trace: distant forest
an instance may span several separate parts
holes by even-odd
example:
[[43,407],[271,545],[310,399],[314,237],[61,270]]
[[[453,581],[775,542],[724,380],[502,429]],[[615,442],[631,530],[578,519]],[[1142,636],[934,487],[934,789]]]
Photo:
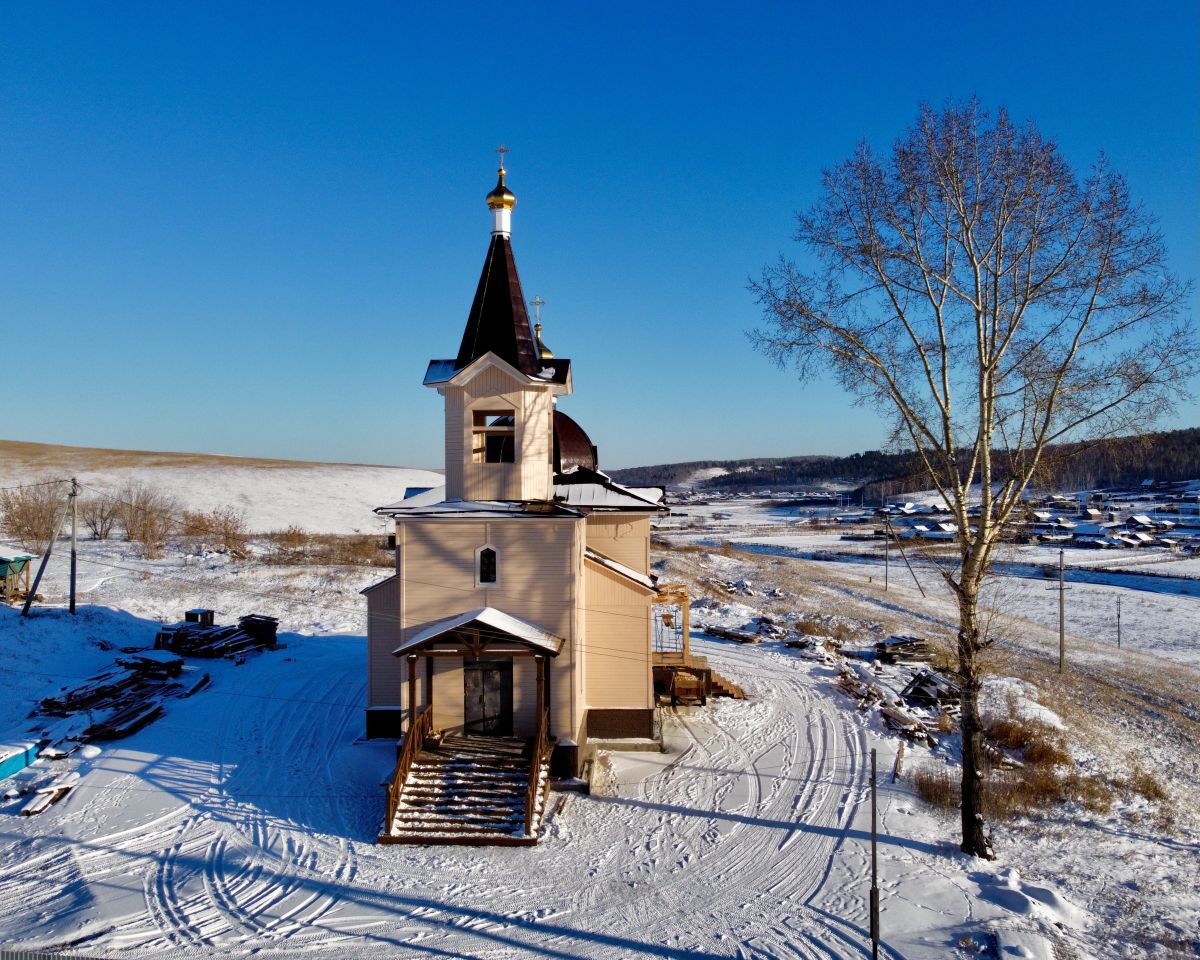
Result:
[[[838,481],[856,486],[855,495],[871,500],[927,489],[932,485],[912,451],[869,451],[842,457],[807,456],[734,460],[709,460],[612,470],[613,479],[630,486],[675,485],[704,468],[721,468],[729,472],[697,484],[700,489],[731,492],[767,488],[775,490],[806,486],[825,481]],[[1168,481],[1200,479],[1200,428],[1190,428],[1088,444],[1061,445],[1048,451],[1042,486],[1060,489],[1080,490],[1134,485],[1145,479]]]

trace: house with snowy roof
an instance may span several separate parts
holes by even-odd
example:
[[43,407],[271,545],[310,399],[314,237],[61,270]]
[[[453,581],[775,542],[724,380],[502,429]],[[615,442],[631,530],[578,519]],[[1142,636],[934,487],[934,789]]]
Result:
[[[664,509],[662,488],[629,488],[615,482],[599,469],[597,450],[585,430],[557,407],[573,390],[571,361],[557,357],[542,343],[541,324],[531,325],[511,246],[511,216],[516,203],[501,162],[498,185],[485,197],[491,214],[491,238],[456,356],[430,361],[423,383],[444,397],[445,485],[376,509],[395,523],[395,574],[365,590],[368,605],[367,736],[402,738],[401,761],[394,776],[383,840],[409,842],[458,836],[463,824],[429,815],[438,797],[421,794],[416,769],[444,761],[489,785],[490,802],[469,825],[475,842],[533,842],[539,808],[532,784],[550,771],[577,774],[587,738],[650,738],[653,726],[652,604],[657,593],[650,569],[650,518]],[[521,814],[496,798],[497,784],[514,784],[527,772],[531,787]],[[437,769],[425,776],[436,795]]]

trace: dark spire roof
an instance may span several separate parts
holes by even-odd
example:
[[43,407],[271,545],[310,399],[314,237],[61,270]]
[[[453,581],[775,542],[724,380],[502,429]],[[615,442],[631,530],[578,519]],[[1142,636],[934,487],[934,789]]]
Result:
[[493,234],[455,364],[455,370],[461,369],[490,351],[527,375],[534,376],[546,365],[539,360],[509,239],[503,234]]

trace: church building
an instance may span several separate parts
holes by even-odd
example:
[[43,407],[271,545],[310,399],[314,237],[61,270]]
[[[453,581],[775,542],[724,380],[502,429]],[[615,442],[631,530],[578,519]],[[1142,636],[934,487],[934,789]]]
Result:
[[624,488],[599,470],[596,448],[586,432],[557,406],[573,389],[573,363],[553,355],[542,342],[540,322],[532,328],[511,245],[511,221],[516,202],[501,161],[498,184],[487,196],[492,235],[456,356],[430,361],[423,383],[444,397],[445,487],[413,494],[376,512],[395,521],[396,574],[364,591],[369,604],[367,736],[397,738],[417,729],[423,741],[542,738],[556,773],[577,774],[588,738],[651,737],[654,723],[652,608],[657,589],[650,571],[650,519],[664,509],[662,488]]

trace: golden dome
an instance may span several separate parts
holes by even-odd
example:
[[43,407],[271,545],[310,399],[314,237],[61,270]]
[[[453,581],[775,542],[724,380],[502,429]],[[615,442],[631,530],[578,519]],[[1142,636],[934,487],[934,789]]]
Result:
[[535,345],[540,359],[545,360],[553,359],[554,355],[550,349],[546,347],[541,337],[542,325],[540,322],[534,324],[535,334]]
[[505,176],[506,172],[502,164],[498,171],[498,182],[495,188],[487,194],[486,201],[490,209],[505,209],[512,210],[516,203],[516,197],[507,187],[505,183]]

